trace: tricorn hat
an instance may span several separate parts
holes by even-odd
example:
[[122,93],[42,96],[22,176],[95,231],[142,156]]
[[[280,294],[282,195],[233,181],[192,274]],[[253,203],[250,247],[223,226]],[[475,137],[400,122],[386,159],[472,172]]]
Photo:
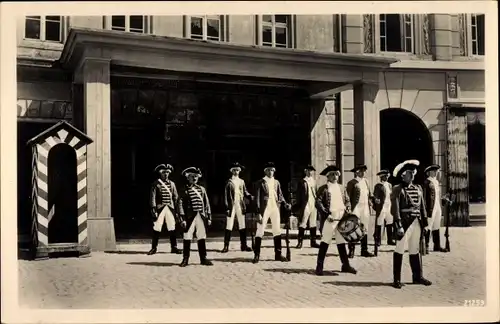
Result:
[[238,162],[235,162],[231,164],[230,169],[231,170],[235,168],[240,168],[240,170],[243,170],[244,168],[245,167]]
[[186,177],[192,174],[197,175],[198,175],[200,178],[202,174],[200,169],[195,167],[189,167],[182,171],[182,175]]
[[417,173],[417,169],[420,164],[421,163],[417,160],[407,160],[397,165],[393,172],[393,176],[397,178],[401,177],[405,171],[412,171],[414,175]]
[[380,171],[375,175],[379,176],[386,175],[390,175],[391,172],[389,171],[390,170],[384,169]]
[[264,166],[264,170],[269,169],[267,168],[271,168],[276,169],[275,164],[272,162],[267,162]]
[[315,171],[317,170],[313,167],[315,166],[309,165],[307,165],[304,169],[306,170]]
[[365,171],[367,170],[367,166],[363,164],[360,164],[356,165],[352,170],[351,168],[350,172],[356,172],[360,170],[364,170]]
[[337,166],[333,165],[329,165],[319,174],[323,176],[329,175],[327,174],[331,172],[336,172],[340,173],[340,169]]
[[173,172],[173,166],[169,164],[161,164],[157,166],[156,167],[154,170],[155,173],[159,172],[163,170],[171,170],[169,171]]
[[441,169],[441,167],[440,166],[436,164],[433,164],[429,166],[424,170],[424,174],[425,173],[429,171],[433,171]]

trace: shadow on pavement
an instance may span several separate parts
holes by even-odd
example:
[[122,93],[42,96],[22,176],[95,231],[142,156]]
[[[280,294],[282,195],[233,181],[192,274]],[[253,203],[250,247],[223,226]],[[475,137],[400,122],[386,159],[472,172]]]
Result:
[[[306,274],[315,275],[316,277],[315,270],[313,269],[293,269],[287,268],[274,268],[272,269],[264,269],[264,271],[273,272],[279,272],[289,274]],[[337,276],[339,275],[338,271],[326,270],[327,271],[323,271],[323,276]]]
[[248,258],[236,257],[238,258],[214,258],[212,259],[214,262],[218,262],[237,263],[247,263],[252,262],[253,258],[253,256],[249,256]]
[[363,287],[367,287],[386,286],[391,286],[391,284],[386,282],[361,282],[343,281],[333,281],[329,282],[324,282],[324,284],[329,284],[339,286],[344,286]]
[[[298,255],[305,256],[316,256],[317,258],[318,253],[297,253]],[[339,256],[338,254],[334,253],[329,253],[325,256],[330,257],[334,257]]]
[[[137,255],[141,254],[145,255],[147,254],[149,250],[147,251],[129,251],[123,250],[125,251],[106,251],[103,253],[110,254],[115,254],[132,255]],[[167,252],[158,251],[156,254],[167,254]]]
[[132,265],[136,265],[151,266],[156,266],[160,267],[165,266],[165,267],[172,266],[179,266],[179,263],[161,262],[130,262],[126,264]]

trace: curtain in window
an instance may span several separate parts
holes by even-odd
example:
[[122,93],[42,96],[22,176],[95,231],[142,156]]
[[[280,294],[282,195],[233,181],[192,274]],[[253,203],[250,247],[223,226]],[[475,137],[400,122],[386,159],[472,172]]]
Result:
[[448,210],[451,226],[469,226],[469,205],[468,182],[468,157],[467,116],[464,114],[460,114],[450,111],[448,116],[447,127],[448,152],[447,156],[448,166],[448,189],[450,194],[454,197],[453,204]]

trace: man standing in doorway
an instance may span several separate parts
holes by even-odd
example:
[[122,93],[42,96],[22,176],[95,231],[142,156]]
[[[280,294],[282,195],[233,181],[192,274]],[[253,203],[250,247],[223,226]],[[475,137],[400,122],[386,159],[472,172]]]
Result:
[[224,241],[224,247],[221,253],[227,253],[229,249],[229,245],[231,237],[231,234],[234,224],[236,218],[239,229],[240,239],[240,245],[241,251],[251,252],[252,250],[247,244],[247,234],[245,225],[245,216],[246,208],[244,198],[253,199],[252,195],[247,190],[244,180],[239,177],[240,172],[245,168],[237,162],[231,166],[230,171],[232,173],[232,177],[226,182],[224,200],[227,213],[226,222],[226,227]]
[[446,197],[441,197],[441,191],[440,184],[437,178],[438,173],[439,175],[440,165],[434,164],[427,167],[424,172],[427,174],[427,178],[424,182],[424,194],[427,214],[430,219],[429,224],[425,231],[425,247],[426,249],[425,254],[429,253],[430,232],[432,236],[434,248],[434,252],[446,252],[448,251],[440,246],[441,239],[440,231],[442,216],[442,208],[441,204],[446,201]]
[[166,225],[169,235],[171,247],[171,253],[179,254],[182,253],[177,247],[176,232],[176,223],[179,223],[179,219],[176,219],[176,207],[178,199],[178,195],[175,183],[168,179],[170,174],[173,172],[173,167],[169,164],[160,164],[155,169],[155,173],[158,175],[158,179],[153,182],[150,194],[150,202],[151,212],[153,219],[153,230],[152,247],[148,254],[151,255],[157,253],[157,248],[161,232],[164,225]]
[[382,226],[384,226],[384,222],[386,222],[387,242],[388,245],[396,245],[393,236],[393,218],[391,212],[391,202],[390,198],[392,190],[392,185],[388,181],[390,174],[390,170],[382,170],[376,174],[380,177],[380,182],[375,185],[374,190],[374,203],[375,201],[374,208],[376,213],[376,217],[377,221],[375,228],[375,235],[376,243],[379,247],[381,244]]
[[422,188],[418,185],[414,185],[413,181],[419,164],[419,160],[408,160],[398,165],[393,172],[393,176],[402,179],[402,183],[395,186],[393,190],[391,206],[396,230],[397,243],[393,255],[393,287],[398,289],[402,288],[401,277],[402,260],[405,249],[406,241],[408,241],[408,249],[411,269],[413,276],[413,283],[428,286],[433,283],[423,277],[422,268],[422,263],[420,247],[423,234],[423,230],[427,225],[427,217]]
[[324,261],[326,257],[327,251],[334,236],[335,238],[342,266],[340,271],[355,274],[358,272],[350,265],[345,244],[345,240],[337,229],[338,223],[346,211],[348,212],[350,208],[349,198],[344,188],[338,181],[340,174],[340,170],[335,166],[329,166],[320,173],[327,178],[328,182],[319,188],[316,204],[318,209],[322,216],[321,218],[324,223],[322,227],[322,238],[318,254],[316,270],[316,275],[321,276],[323,272]]
[[317,212],[315,204],[316,198],[316,183],[311,174],[316,170],[311,164],[304,169],[305,177],[300,182],[297,189],[297,197],[298,217],[300,221],[298,237],[298,243],[296,247],[298,249],[302,248],[303,241],[306,227],[309,221],[310,235],[310,245],[314,248],[319,248],[319,244],[316,242]]
[[190,167],[181,172],[187,179],[188,183],[179,195],[179,214],[181,221],[181,225],[184,229],[183,242],[183,259],[180,266],[184,267],[188,265],[190,254],[190,250],[191,242],[195,233],[197,239],[200,261],[201,265],[210,266],[214,264],[207,259],[206,240],[207,227],[211,225],[211,210],[208,197],[205,188],[197,183],[202,174],[198,168]]
[[[367,170],[367,165],[358,165],[350,171],[355,173],[355,178],[348,182],[346,189],[351,203],[352,213],[353,214],[360,218],[361,225],[367,230],[369,225],[370,215],[370,209],[374,199],[370,191],[368,183],[365,177],[365,173]],[[374,255],[368,251],[368,241],[366,234],[361,241],[361,257],[373,257]],[[349,242],[349,258],[353,258],[355,253],[355,244]]]
[[280,207],[282,203],[288,211],[292,207],[285,201],[279,181],[274,178],[274,174],[276,170],[274,163],[269,162],[264,166],[265,177],[258,181],[256,185],[256,207],[258,215],[256,236],[255,241],[254,258],[252,262],[257,263],[259,262],[262,239],[265,228],[270,219],[271,222],[274,241],[275,261],[287,262],[286,257],[282,255],[282,243],[280,221]]

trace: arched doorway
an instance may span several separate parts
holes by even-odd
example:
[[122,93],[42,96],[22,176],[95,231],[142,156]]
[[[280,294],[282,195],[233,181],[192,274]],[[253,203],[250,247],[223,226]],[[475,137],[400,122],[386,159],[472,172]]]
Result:
[[[399,163],[409,159],[416,159],[420,161],[421,165],[415,178],[416,183],[422,184],[425,179],[423,172],[424,168],[433,163],[433,146],[431,137],[428,129],[418,116],[406,110],[399,108],[384,109],[380,113],[380,164],[382,169],[388,169],[392,171]],[[400,180],[391,177],[389,181],[394,184]]]
[[48,156],[48,205],[49,215],[48,238],[49,244],[58,243],[78,243],[78,214],[77,167],[75,150],[71,146],[64,144],[58,144],[51,149]]

